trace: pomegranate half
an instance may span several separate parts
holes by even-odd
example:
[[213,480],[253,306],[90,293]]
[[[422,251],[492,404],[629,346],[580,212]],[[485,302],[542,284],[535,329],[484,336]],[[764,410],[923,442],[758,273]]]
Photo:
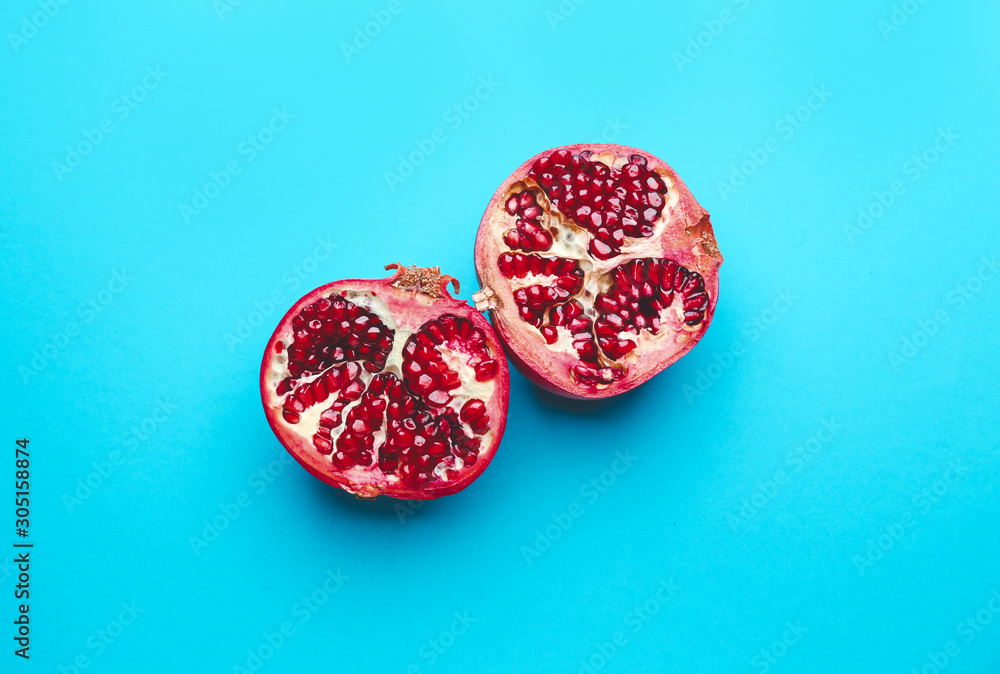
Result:
[[261,393],[267,419],[282,445],[314,476],[364,499],[383,495],[406,499],[430,499],[460,491],[477,478],[489,464],[503,436],[507,413],[509,378],[504,352],[487,320],[465,302],[453,298],[446,289],[450,281],[458,293],[458,282],[433,268],[386,266],[396,274],[383,280],[344,280],[324,285],[302,298],[287,312],[267,344],[261,370]]
[[513,363],[531,380],[553,393],[576,398],[603,398],[635,388],[682,357],[702,338],[712,319],[718,296],[718,272],[722,260],[707,212],[698,204],[680,177],[663,161],[638,149],[618,145],[585,144],[551,149],[528,160],[503,182],[492,198],[480,224],[476,244],[476,267],[482,289],[473,296],[479,309],[489,309],[493,324]]

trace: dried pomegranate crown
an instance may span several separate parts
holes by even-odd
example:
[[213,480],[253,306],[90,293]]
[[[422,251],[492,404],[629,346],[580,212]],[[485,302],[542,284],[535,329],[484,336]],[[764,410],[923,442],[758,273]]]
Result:
[[390,283],[394,287],[407,290],[411,290],[414,294],[423,293],[435,298],[447,293],[446,286],[451,283],[455,293],[461,292],[458,280],[452,277],[441,274],[439,266],[431,267],[404,266],[398,263],[393,263],[385,266],[386,270],[398,269],[398,273]]

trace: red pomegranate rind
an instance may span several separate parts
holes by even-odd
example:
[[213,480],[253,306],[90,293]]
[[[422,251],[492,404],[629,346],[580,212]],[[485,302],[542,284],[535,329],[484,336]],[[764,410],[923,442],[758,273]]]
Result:
[[485,317],[447,292],[448,279],[435,269],[390,265],[397,273],[384,280],[349,279],[328,284],[306,295],[289,310],[267,344],[261,371],[261,395],[269,423],[282,444],[312,475],[365,499],[383,494],[402,499],[424,500],[455,493],[474,481],[489,465],[505,429],[509,380],[502,347]]
[[707,212],[698,204],[680,177],[660,159],[635,148],[616,145],[590,144],[554,148],[529,159],[503,183],[492,198],[480,225],[476,245],[476,269],[483,290],[475,296],[479,308],[489,308],[494,327],[514,365],[535,383],[552,392],[574,398],[601,398],[618,394],[638,386],[685,355],[704,335],[714,314],[719,288],[718,271],[722,261]]

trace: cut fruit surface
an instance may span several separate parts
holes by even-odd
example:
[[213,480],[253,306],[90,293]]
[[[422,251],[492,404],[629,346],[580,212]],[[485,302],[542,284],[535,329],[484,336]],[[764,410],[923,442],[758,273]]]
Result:
[[391,266],[397,273],[383,280],[347,280],[330,283],[307,294],[288,311],[267,344],[261,371],[261,395],[269,423],[282,444],[309,471],[325,481],[366,499],[384,495],[409,499],[430,499],[460,491],[482,473],[494,455],[505,428],[509,379],[502,348],[487,320],[465,302],[452,298],[446,287],[452,280],[433,268]]
[[700,340],[712,320],[718,296],[718,271],[722,261],[708,215],[674,171],[658,158],[629,146],[599,145],[572,145],[543,152],[523,164],[496,191],[481,222],[476,243],[476,269],[483,289],[474,296],[481,309],[489,309],[492,322],[513,363],[529,378],[550,391],[571,397],[596,398],[618,394],[641,384],[683,356]]

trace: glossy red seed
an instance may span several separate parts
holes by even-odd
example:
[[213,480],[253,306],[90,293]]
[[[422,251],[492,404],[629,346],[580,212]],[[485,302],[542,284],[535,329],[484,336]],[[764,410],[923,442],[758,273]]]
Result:
[[595,300],[595,307],[599,312],[604,313],[613,312],[617,310],[618,306],[611,298],[606,295],[602,294]]
[[342,469],[355,464],[355,459],[343,451],[338,451],[333,453],[332,458],[333,465]]
[[604,260],[608,259],[614,255],[614,249],[606,243],[595,239],[590,242],[590,251],[597,259]]
[[582,359],[589,360],[595,358],[597,354],[596,348],[592,340],[581,340],[573,343],[574,346],[578,354]]
[[479,363],[474,366],[475,374],[477,381],[487,381],[493,379],[496,375],[499,369],[497,361],[491,359]]
[[425,400],[432,405],[441,407],[448,404],[452,400],[452,396],[446,391],[442,389],[435,389],[425,396]]
[[484,401],[477,399],[471,399],[463,405],[460,413],[460,417],[463,421],[468,422],[483,416],[486,412],[486,407]]
[[682,267],[678,267],[677,271],[674,277],[673,289],[676,291],[680,291],[686,282],[688,278],[688,274],[686,269]]
[[319,403],[325,401],[329,395],[329,392],[326,387],[324,379],[316,379],[311,386],[312,396],[315,403]]
[[600,337],[616,337],[621,330],[617,329],[605,320],[598,320],[595,325],[595,333]]

